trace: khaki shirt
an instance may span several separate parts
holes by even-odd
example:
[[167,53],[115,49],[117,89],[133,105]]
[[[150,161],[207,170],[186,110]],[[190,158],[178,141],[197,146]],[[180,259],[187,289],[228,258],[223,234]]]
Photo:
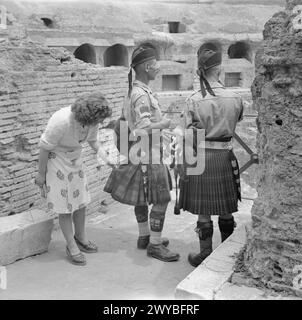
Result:
[[215,141],[215,139],[228,138],[232,137],[236,128],[237,122],[241,121],[243,117],[243,103],[242,99],[239,95],[224,87],[219,83],[210,83],[210,84],[216,96],[209,95],[209,93],[203,98],[199,90],[196,92],[186,100],[186,106],[183,115],[183,124],[184,128],[195,127],[199,129],[205,129],[205,139]]
[[150,88],[145,84],[140,81],[136,80],[133,82],[133,86],[130,98],[126,99],[123,110],[123,114],[128,123],[131,130],[138,129],[142,129],[146,128],[153,122],[158,122],[162,120],[162,114],[160,109],[158,100],[154,97]]
[[[160,122],[163,117],[162,113],[160,109],[159,103],[152,93],[151,89],[145,84],[140,81],[136,80],[133,82],[133,86],[130,98],[126,98],[123,110],[123,114],[128,124],[131,131],[138,129],[143,129],[148,127],[151,123]],[[159,164],[161,161],[161,144],[155,141],[159,141],[159,138],[152,142],[151,134],[149,134],[149,145],[143,146],[149,149],[149,154],[148,162],[152,161],[153,164]],[[160,134],[159,130],[157,134]]]

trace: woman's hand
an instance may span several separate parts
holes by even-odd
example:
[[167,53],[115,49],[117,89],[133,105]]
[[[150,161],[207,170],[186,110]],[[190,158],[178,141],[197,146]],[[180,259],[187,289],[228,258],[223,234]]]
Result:
[[114,156],[110,156],[108,155],[106,160],[106,164],[112,168],[114,168],[112,169],[116,168],[118,163],[117,162],[117,158],[116,156],[112,157]]
[[46,176],[45,174],[37,173],[35,180],[35,184],[40,187],[41,195],[44,198],[46,198]]
[[98,171],[102,165],[107,165],[111,167],[111,168],[115,168],[116,167],[118,163],[117,158],[117,156],[115,156],[109,155],[109,153],[105,151],[102,147],[99,147],[98,149],[97,156],[98,167],[97,165]]
[[46,178],[45,174],[37,173],[35,180],[35,184],[39,186],[39,187],[43,187],[43,186],[46,182]]
[[170,119],[166,117],[166,114],[161,121],[163,129],[166,129],[170,127],[171,121]]

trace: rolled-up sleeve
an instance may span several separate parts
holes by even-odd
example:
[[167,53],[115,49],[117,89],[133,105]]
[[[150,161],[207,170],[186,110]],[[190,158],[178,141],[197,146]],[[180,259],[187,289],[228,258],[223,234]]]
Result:
[[141,95],[143,96],[140,96],[135,100],[134,105],[135,123],[134,121],[135,128],[140,129],[147,128],[151,123],[151,110],[150,101],[146,95]]
[[59,116],[58,117],[58,113],[54,113],[51,117],[48,122],[45,130],[42,135],[40,139],[39,146],[44,149],[49,150],[53,150],[59,143],[59,142],[62,138],[63,137],[66,130],[66,121]]

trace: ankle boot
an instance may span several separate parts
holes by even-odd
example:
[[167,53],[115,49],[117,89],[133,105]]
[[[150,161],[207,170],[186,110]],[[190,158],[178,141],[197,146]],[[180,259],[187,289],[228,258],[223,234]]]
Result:
[[167,262],[170,262],[179,260],[180,255],[178,253],[174,252],[171,251],[162,244],[155,244],[149,243],[147,247],[147,255],[154,258]]
[[194,267],[196,267],[201,264],[201,262],[205,259],[211,254],[212,250],[212,245],[213,227],[213,223],[212,221],[208,222],[201,222],[197,221],[197,226],[195,230],[198,235],[199,239],[200,247],[200,253],[194,254],[195,253],[190,253],[188,257],[188,260],[190,264]]
[[235,223],[234,218],[232,215],[232,218],[228,219],[222,219],[219,217],[218,221],[219,229],[221,233],[221,242],[225,241],[233,232],[235,227],[236,227],[236,221]]

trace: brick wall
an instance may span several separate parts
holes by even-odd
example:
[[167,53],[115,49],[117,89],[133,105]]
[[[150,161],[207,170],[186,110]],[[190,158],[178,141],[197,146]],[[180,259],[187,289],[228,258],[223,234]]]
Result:
[[[0,48],[0,75],[1,79],[0,90],[0,216],[23,212],[32,206],[41,206],[41,202],[38,188],[33,183],[37,167],[38,151],[38,142],[49,118],[55,111],[72,103],[80,94],[96,90],[105,94],[113,110],[113,117],[118,118],[124,95],[127,89],[127,69],[122,67],[102,68],[98,66],[83,63],[73,58],[70,52],[62,49],[50,49],[25,41],[8,41],[2,41]],[[103,166],[99,172],[96,168],[96,160],[94,152],[86,145],[83,150],[92,201],[88,211],[92,212],[98,210],[101,201],[110,197],[102,192],[103,186],[110,169]],[[100,136],[109,150],[112,145],[112,137],[100,131]]]

